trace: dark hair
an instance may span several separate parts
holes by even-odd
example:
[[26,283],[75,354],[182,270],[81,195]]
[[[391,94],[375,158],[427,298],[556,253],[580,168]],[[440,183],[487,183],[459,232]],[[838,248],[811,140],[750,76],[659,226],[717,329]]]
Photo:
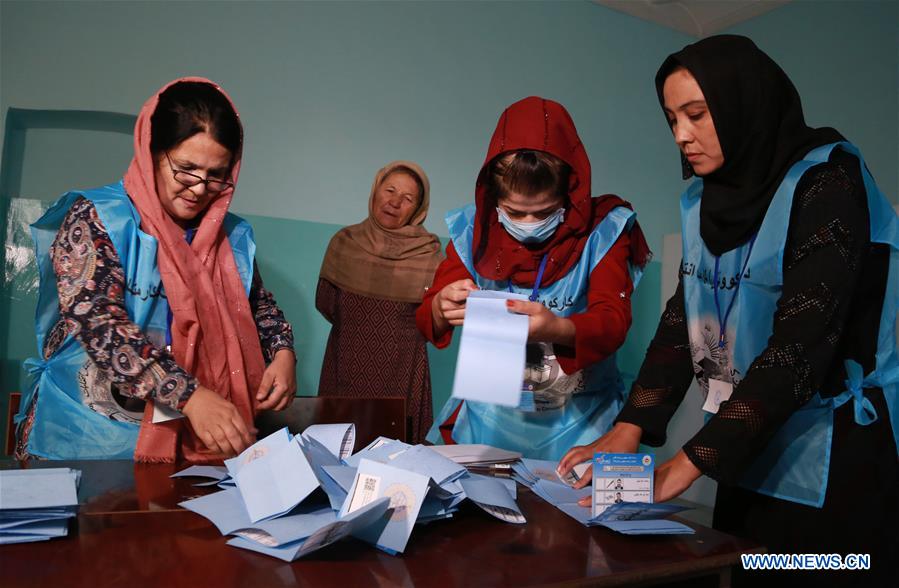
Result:
[[200,132],[207,132],[220,144],[232,153],[232,162],[239,156],[242,143],[242,126],[230,102],[220,91],[210,84],[201,82],[178,82],[166,89],[159,97],[158,105],[151,118],[151,152],[155,155],[171,150],[187,139]]
[[571,167],[559,158],[546,152],[530,150],[521,150],[496,157],[488,164],[484,178],[488,198],[495,202],[513,192],[528,196],[532,196],[548,191],[565,200],[567,205]]
[[[571,175],[571,166],[559,158],[547,152],[532,150],[519,150],[497,156],[487,165],[481,177],[485,188],[489,208],[495,207],[500,199],[507,197],[511,191],[527,196],[533,196],[548,191],[563,199],[565,207],[569,204],[569,182]],[[481,213],[479,219],[481,230],[479,242],[475,248],[474,259],[476,264],[481,259],[487,246],[489,218],[488,213]]]

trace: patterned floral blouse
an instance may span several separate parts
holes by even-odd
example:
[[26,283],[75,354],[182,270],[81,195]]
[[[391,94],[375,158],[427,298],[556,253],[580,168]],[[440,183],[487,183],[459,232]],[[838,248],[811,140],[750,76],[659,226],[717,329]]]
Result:
[[[48,335],[42,352],[46,359],[56,352],[68,334],[72,333],[84,347],[90,359],[109,380],[119,395],[142,400],[150,399],[176,409],[187,401],[198,385],[197,380],[178,365],[169,351],[153,344],[142,330],[131,321],[126,311],[124,293],[126,285],[123,268],[112,242],[92,203],[83,197],[75,201],[57,235],[50,252],[56,276],[61,318]],[[282,349],[293,349],[294,341],[292,329],[271,293],[264,288],[258,269],[254,268],[253,280],[249,296],[266,363],[271,362],[276,352]]]

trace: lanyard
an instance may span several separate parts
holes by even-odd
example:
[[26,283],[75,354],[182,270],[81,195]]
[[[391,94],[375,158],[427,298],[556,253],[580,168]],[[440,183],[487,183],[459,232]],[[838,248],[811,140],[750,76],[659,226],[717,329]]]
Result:
[[[166,349],[171,352],[172,344],[172,332],[171,328],[173,320],[173,314],[170,307],[167,310],[167,325],[165,339]],[[195,236],[198,228],[191,228],[186,230],[185,235],[185,239],[190,245]]]
[[718,294],[718,286],[719,266],[720,256],[715,256],[715,270],[713,288],[714,298],[719,324],[719,338],[718,345],[720,349],[726,349],[726,325],[736,300],[743,276],[745,274],[757,235],[757,232],[751,239],[748,252],[739,274],[736,278],[736,282],[733,295],[726,309],[724,316],[722,317]]
[[[539,289],[548,259],[548,254],[544,254],[539,267],[538,272],[531,295],[530,294],[529,299],[532,303],[538,299]],[[510,278],[508,285],[509,292],[513,292],[512,283]]]

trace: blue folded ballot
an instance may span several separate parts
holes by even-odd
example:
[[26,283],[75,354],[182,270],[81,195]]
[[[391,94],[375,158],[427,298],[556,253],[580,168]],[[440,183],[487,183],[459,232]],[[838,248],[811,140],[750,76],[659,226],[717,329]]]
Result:
[[314,439],[322,445],[339,460],[341,460],[351,455],[355,444],[356,432],[354,424],[328,424],[326,425],[312,425],[305,429],[302,435],[304,439]]
[[388,552],[403,553],[429,487],[429,478],[423,475],[366,459],[361,459],[354,483],[340,512],[341,518],[379,499],[386,497],[390,499],[390,507],[393,511],[388,523],[383,529],[365,528],[354,534],[358,538],[378,546]]
[[277,544],[264,535],[255,536],[249,535],[242,535],[227,541],[228,545],[254,551],[290,562],[333,543],[345,537],[369,530],[377,534],[387,523],[391,512],[388,497],[373,502],[364,507],[346,515],[323,526],[304,539],[288,543]]
[[242,466],[234,477],[251,519],[255,522],[283,514],[294,507],[320,486],[319,482],[297,439],[293,439],[286,444],[258,457]]
[[639,535],[648,534],[694,534],[695,530],[684,524],[664,518],[687,509],[689,507],[663,503],[634,503],[622,502],[608,507],[599,515],[591,519],[588,524],[593,525],[600,525],[623,534]]
[[353,467],[358,467],[359,463],[363,458],[382,463],[387,463],[401,453],[412,446],[398,440],[391,439],[384,437],[380,437],[355,454],[343,459],[344,464]]
[[[675,521],[665,520],[668,516],[687,509],[688,507],[669,504],[634,503],[622,501],[605,506],[600,514],[594,516],[590,507],[585,507],[578,504],[581,499],[594,495],[594,488],[588,487],[576,490],[562,481],[555,472],[556,463],[539,460],[522,459],[520,463],[513,464],[514,477],[522,483],[530,487],[534,493],[585,526],[603,526],[620,533],[636,535],[655,534],[691,534],[695,532],[691,527]],[[606,473],[614,471],[613,486],[617,484],[618,474],[626,470],[616,468],[606,469]],[[635,474],[643,473],[646,467],[641,456],[637,459],[641,467],[635,470]],[[601,484],[606,485],[605,476],[600,475]],[[596,474],[596,467],[594,463],[594,477]]]
[[[220,467],[192,466],[171,477],[206,477],[226,489],[183,502],[179,505],[210,520],[223,535],[234,535],[227,544],[290,561],[351,535],[373,544],[392,554],[403,552],[414,526],[452,517],[466,497],[500,520],[518,524],[526,522],[515,501],[515,481],[496,479],[469,473],[463,466],[426,446],[415,446],[381,437],[354,455],[345,455],[355,430],[353,425],[317,425],[294,437],[285,428],[266,437]],[[320,487],[329,500],[323,502]]]
[[40,541],[67,535],[69,519],[76,516],[78,507],[77,490],[81,475],[80,471],[67,468],[44,468],[39,469],[11,470],[0,471],[0,544],[4,544]]
[[483,476],[468,476],[460,481],[467,497],[477,504],[482,510],[503,521],[518,524],[526,523],[526,520],[516,503],[514,497],[502,482],[494,478]]
[[222,466],[194,465],[171,475],[171,478],[189,477],[210,478],[209,481],[194,484],[194,486],[203,487],[226,483],[231,479],[226,467]]

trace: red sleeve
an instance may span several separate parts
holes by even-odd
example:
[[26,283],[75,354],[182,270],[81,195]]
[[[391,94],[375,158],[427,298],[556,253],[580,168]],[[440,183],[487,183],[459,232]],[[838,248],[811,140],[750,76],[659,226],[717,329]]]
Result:
[[452,327],[438,339],[434,337],[434,328],[431,309],[434,296],[447,285],[456,281],[473,278],[466,268],[456,252],[451,241],[446,248],[446,257],[437,268],[432,284],[425,293],[423,300],[416,312],[416,325],[425,338],[438,348],[445,348],[451,341],[453,331]]
[[575,344],[573,349],[556,347],[560,367],[569,374],[602,360],[616,351],[623,343],[631,323],[631,298],[633,287],[628,268],[630,237],[624,232],[590,274],[587,311],[567,317],[576,325]]

